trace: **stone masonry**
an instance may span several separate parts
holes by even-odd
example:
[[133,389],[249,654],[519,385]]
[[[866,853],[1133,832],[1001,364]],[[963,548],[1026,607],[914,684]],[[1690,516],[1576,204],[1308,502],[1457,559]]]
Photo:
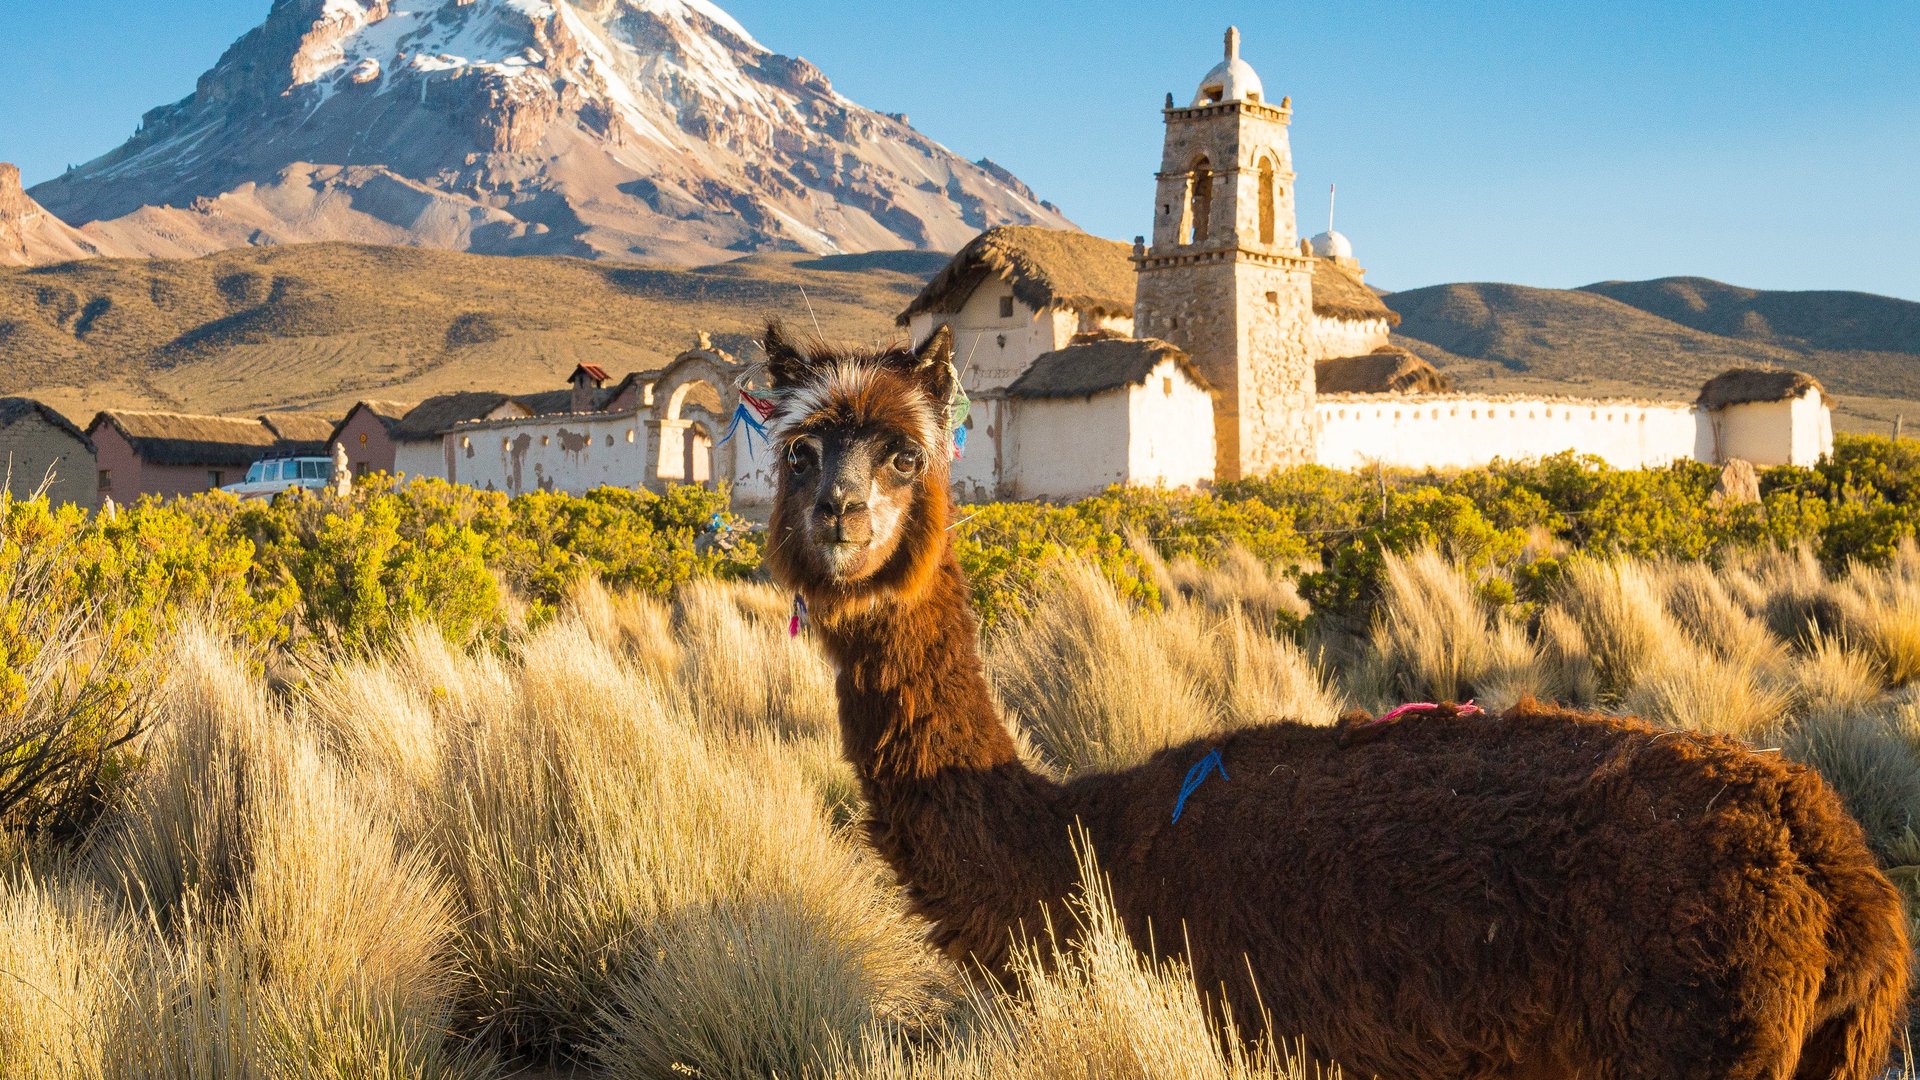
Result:
[[1232,67],[1247,70],[1237,56],[1237,34],[1229,31],[1227,60],[1216,72],[1229,71],[1220,100],[1208,100],[1208,84],[1193,106],[1165,108],[1166,138],[1156,200],[1152,247],[1137,242],[1136,333],[1169,341],[1186,351],[1219,392],[1216,410],[1217,479],[1228,480],[1315,460],[1314,358],[1309,338],[1312,315],[1311,258],[1300,253],[1295,227],[1292,162],[1288,134],[1290,103],[1264,101],[1255,82],[1234,87]]

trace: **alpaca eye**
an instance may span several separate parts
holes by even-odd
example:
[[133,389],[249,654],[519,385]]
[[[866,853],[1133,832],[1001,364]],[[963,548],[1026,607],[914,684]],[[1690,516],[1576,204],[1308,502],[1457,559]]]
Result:
[[902,474],[912,474],[918,471],[922,462],[922,455],[917,450],[904,450],[896,453],[892,459],[892,466]]
[[789,445],[786,457],[787,463],[796,474],[803,474],[810,470],[814,463],[814,454],[810,447],[803,443],[797,441]]

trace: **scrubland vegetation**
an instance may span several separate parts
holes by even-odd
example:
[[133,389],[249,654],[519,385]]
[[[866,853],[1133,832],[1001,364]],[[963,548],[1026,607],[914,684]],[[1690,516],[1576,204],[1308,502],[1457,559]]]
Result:
[[[491,1077],[552,1066],[598,1077],[1297,1077],[1285,1039],[1220,1040],[1220,1018],[1173,963],[1135,955],[1115,925],[1090,851],[1078,939],[1026,943],[1018,992],[974,984],[924,948],[887,873],[858,840],[859,788],[839,757],[830,672],[809,643],[785,636],[788,599],[757,580],[753,538],[718,541],[714,494],[501,497],[427,485],[245,505],[218,497],[124,508],[110,521],[27,502],[0,504],[0,1065],[6,1077]],[[1920,459],[1906,444],[1853,439],[1822,469],[1766,472],[1759,505],[1717,499],[1710,469],[1621,474],[1565,459],[1438,478],[1296,471],[1200,497],[1118,493],[1076,505],[968,507],[955,534],[989,619],[983,642],[992,680],[1030,759],[1058,775],[1128,764],[1171,742],[1284,716],[1316,724],[1413,700],[1472,699],[1496,709],[1528,693],[1728,735],[1814,765],[1840,790],[1893,879],[1920,898],[1920,549],[1914,546]]]

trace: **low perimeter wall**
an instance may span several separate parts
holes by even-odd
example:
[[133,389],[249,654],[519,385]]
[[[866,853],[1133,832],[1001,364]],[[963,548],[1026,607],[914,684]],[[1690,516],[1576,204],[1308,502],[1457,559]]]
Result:
[[1319,464],[1348,470],[1378,464],[1409,468],[1472,468],[1496,460],[1537,458],[1570,450],[1596,456],[1618,468],[1643,468],[1685,459],[1715,460],[1714,434],[1706,415],[1692,404],[1522,396],[1427,395],[1325,395],[1317,398]]

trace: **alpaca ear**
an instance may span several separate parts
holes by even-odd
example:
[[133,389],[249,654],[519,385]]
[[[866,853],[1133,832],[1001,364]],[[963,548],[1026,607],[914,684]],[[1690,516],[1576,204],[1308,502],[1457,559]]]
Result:
[[774,389],[785,389],[805,381],[812,367],[810,359],[788,339],[783,324],[776,318],[769,321],[765,330],[762,344],[767,356],[769,376]]
[[914,350],[911,372],[935,402],[944,408],[953,396],[955,372],[954,363],[954,337],[950,326],[943,324],[918,348]]

